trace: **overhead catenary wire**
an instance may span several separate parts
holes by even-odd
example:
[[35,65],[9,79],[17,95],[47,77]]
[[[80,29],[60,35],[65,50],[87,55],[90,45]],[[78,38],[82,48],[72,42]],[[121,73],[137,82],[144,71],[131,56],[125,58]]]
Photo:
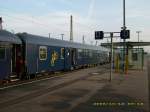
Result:
[[31,19],[33,20],[29,19],[26,19],[18,17],[13,16],[11,15],[5,14],[0,12],[0,14],[6,16],[7,17],[11,17],[7,19],[10,19],[11,18],[15,20],[16,21],[18,21],[27,22],[27,21],[33,24],[36,24],[37,26],[37,24],[44,27],[44,28],[48,29],[49,28],[46,28],[50,26],[34,21],[36,20]]
[[[33,24],[34,25],[39,25],[39,27],[43,28],[40,30],[45,29],[47,33],[44,33],[48,35],[46,36],[49,37],[48,33],[49,35],[49,32],[51,32],[49,28],[50,26],[50,24],[46,23],[46,24],[41,22],[44,20],[40,20],[40,21],[36,19],[38,18],[33,18],[33,16],[29,16],[29,15],[26,16],[30,18],[18,17],[18,15],[15,15],[17,16],[10,14],[12,13],[1,11],[0,10],[0,15],[1,15],[7,18],[8,19],[12,19],[18,22],[18,21],[23,22],[28,22]],[[64,30],[60,29],[62,28],[57,27],[53,28],[57,30],[55,31],[59,31],[65,34],[66,36],[69,32],[69,29],[67,30],[62,29]],[[9,26],[9,30],[10,28],[11,30],[14,28],[11,28],[8,24],[7,27]],[[84,33],[82,32],[84,31],[80,31],[80,33]],[[80,24],[78,23],[76,22],[76,24]],[[88,34],[89,32],[86,31]],[[5,19],[4,22],[5,24]],[[13,27],[15,26],[11,26]],[[84,32],[85,34],[85,30]]]
[[[17,21],[18,23],[18,21],[23,22],[29,22],[33,24],[34,25],[39,25],[39,27],[43,28],[40,30],[44,29],[48,32],[46,33],[47,35],[48,38],[50,36],[48,35],[50,31],[51,30],[47,27],[51,27],[49,25],[43,24],[39,22],[36,20],[36,21],[33,19],[26,18],[26,19],[22,17],[18,17],[11,15],[0,12],[0,16],[1,15],[4,17],[8,17],[6,18],[12,20],[13,18],[13,21]],[[63,31],[59,30],[64,34],[67,35],[68,32],[69,34],[69,30],[67,31]],[[12,29],[9,25],[8,26],[6,22],[7,27],[10,29],[11,32],[13,28]],[[56,35],[55,37],[56,39],[59,34],[54,34]],[[57,28],[56,30],[58,30]],[[5,20],[4,21],[5,23]]]
[[[26,21],[38,24],[44,26],[46,26],[47,28],[48,25],[40,23],[39,21],[35,21],[35,17],[34,20],[32,15],[31,18],[28,14],[28,18],[29,17],[32,19],[26,18],[17,17],[7,14],[10,12],[6,12],[1,10],[0,13],[1,14],[8,17],[14,18],[20,21]],[[11,11],[9,9],[5,7],[6,8],[2,8],[9,11]],[[17,15],[18,12],[13,10],[14,13],[15,11]]]
[[[40,20],[35,20],[35,17],[33,20],[33,17],[29,18],[31,19],[27,18],[26,19],[22,17],[18,17],[4,13],[5,12],[0,12],[0,14],[3,16],[8,18],[6,19],[12,19],[16,21],[25,22],[29,22],[35,25],[39,25],[39,27],[43,28],[48,31],[46,32],[49,32],[50,29],[47,27],[50,27],[50,25],[41,23],[41,22],[38,21]],[[64,31],[63,29],[63,32],[68,33],[68,31]],[[61,29],[55,28],[56,29],[61,31]],[[29,15],[29,17],[30,17],[30,16]],[[5,22],[5,21],[4,20],[4,22]]]

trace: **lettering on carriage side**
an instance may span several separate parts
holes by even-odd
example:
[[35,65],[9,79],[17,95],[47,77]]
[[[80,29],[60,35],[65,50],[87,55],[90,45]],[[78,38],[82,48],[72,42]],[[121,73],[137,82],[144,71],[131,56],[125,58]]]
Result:
[[57,61],[58,57],[58,53],[55,51],[52,52],[51,61],[51,66],[55,66],[55,62]]

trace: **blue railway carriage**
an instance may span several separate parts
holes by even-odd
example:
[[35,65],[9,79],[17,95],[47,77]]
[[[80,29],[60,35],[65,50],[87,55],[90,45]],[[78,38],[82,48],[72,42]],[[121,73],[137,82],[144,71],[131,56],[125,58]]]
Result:
[[20,47],[22,43],[20,39],[16,36],[13,34],[9,32],[4,30],[0,30],[0,80],[7,79],[14,73],[19,73],[17,74],[21,73],[21,51]]
[[[25,33],[21,33],[16,35],[19,36],[22,41],[23,48],[22,46],[22,48],[24,52],[23,56],[24,64],[24,69],[27,75],[28,74],[35,74],[44,72],[55,71],[64,70],[68,70],[76,68],[80,66],[84,66],[90,64],[98,64],[102,63],[107,60],[101,59],[104,51],[105,52],[108,52],[108,50],[101,47],[96,46],[84,45],[83,44],[66,41],[56,39],[48,38],[30,34]],[[108,57],[107,54],[103,57]]]

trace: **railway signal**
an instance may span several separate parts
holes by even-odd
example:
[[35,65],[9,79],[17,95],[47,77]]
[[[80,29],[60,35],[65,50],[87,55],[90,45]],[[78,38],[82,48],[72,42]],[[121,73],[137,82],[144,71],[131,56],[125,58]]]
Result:
[[[96,31],[95,33],[95,37],[96,41],[97,39],[110,38],[111,38],[111,44],[110,57],[110,75],[109,80],[111,83],[112,77],[112,73],[113,59],[113,43],[114,33],[121,33],[119,32],[106,32],[100,31]],[[108,37],[104,37],[105,32],[106,34],[110,34],[110,36]]]
[[104,32],[102,31],[95,31],[95,40],[99,39],[103,39],[104,37]]
[[121,30],[120,35],[121,39],[129,39],[130,37],[130,30]]
[[[111,46],[110,55],[111,53],[110,58],[110,63],[111,61],[110,66],[110,79],[109,79],[111,82],[112,78],[112,73],[113,59],[113,38],[116,37],[121,37],[119,38],[126,40],[124,39],[129,39],[130,37],[130,30],[126,30],[124,29],[122,30],[120,31],[122,32],[109,32],[99,31],[95,31],[95,40],[96,40],[100,39],[98,40],[105,38],[111,38]],[[109,37],[105,37],[104,34],[110,34],[110,36]],[[120,34],[120,36],[114,36],[114,34]]]

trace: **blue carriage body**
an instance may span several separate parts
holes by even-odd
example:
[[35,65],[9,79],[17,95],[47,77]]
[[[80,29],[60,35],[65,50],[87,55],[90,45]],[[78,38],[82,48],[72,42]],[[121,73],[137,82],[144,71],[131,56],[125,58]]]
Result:
[[13,70],[12,71],[13,67],[13,61],[15,57],[11,57],[13,56],[12,49],[13,45],[20,44],[22,43],[20,39],[16,36],[13,34],[9,32],[4,30],[0,30],[0,80],[3,79],[7,79],[12,72]]
[[[79,66],[90,64],[97,64],[101,63],[102,59],[99,59],[102,57],[99,57],[102,52],[105,49],[99,46],[83,45],[83,44],[66,41],[44,37],[30,34],[24,33],[21,34],[19,34],[19,36],[23,42],[25,47],[25,57],[27,72],[28,74],[32,74],[50,71],[66,70]],[[43,56],[46,59],[41,59],[39,58]],[[63,54],[62,51],[61,51],[63,48]]]
[[108,56],[108,50],[102,47],[98,46],[94,46],[78,43],[66,41],[55,39],[39,36],[25,33],[20,33],[16,35],[4,30],[0,30],[0,80],[7,79],[10,75],[14,73],[18,75],[17,76],[22,78],[23,75],[23,78],[25,74],[33,74],[45,72],[56,71],[64,70],[68,70],[91,64],[99,64],[105,62]]
[[[59,46],[56,41],[60,41],[58,40],[45,38],[43,37],[29,34],[23,33],[24,34],[19,34],[19,37],[23,40],[25,48],[25,56],[27,72],[28,74],[32,74],[44,72],[54,71],[63,70],[69,66],[67,65],[64,64],[66,63],[70,60],[67,59],[67,49],[62,45],[63,46]],[[45,48],[46,50],[46,59],[40,59],[40,48]],[[64,55],[62,58],[61,55],[61,49],[64,49]]]

